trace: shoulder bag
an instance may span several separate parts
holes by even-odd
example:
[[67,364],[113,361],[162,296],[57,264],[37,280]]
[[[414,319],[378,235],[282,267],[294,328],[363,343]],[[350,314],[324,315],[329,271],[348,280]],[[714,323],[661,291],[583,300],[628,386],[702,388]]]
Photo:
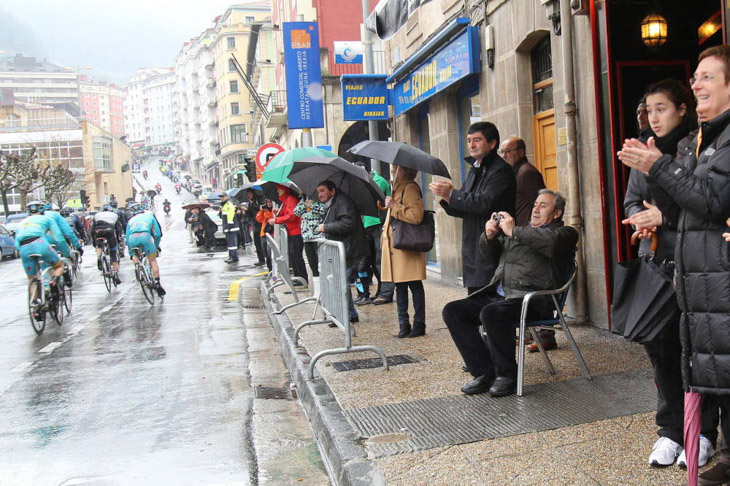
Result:
[[[397,219],[391,218],[390,222],[393,232],[393,240],[392,244],[393,248],[406,251],[427,252],[433,248],[435,237],[435,224],[432,211],[425,210],[421,224],[411,224]],[[401,203],[405,189],[405,187],[401,193]]]

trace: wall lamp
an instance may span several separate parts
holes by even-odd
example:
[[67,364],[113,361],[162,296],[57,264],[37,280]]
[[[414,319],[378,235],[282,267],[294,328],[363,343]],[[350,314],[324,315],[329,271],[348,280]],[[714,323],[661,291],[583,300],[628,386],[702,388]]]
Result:
[[665,18],[658,14],[649,14],[641,21],[641,38],[645,45],[651,48],[655,48],[664,45],[667,39],[667,22]]
[[494,28],[492,24],[486,25],[484,30],[485,46],[487,65],[490,69],[494,69],[495,45],[494,32]]

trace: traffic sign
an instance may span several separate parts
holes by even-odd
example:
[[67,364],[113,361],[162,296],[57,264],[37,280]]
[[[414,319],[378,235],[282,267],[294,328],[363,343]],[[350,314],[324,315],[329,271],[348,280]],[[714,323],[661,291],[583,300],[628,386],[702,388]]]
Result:
[[255,161],[256,166],[257,170],[262,172],[265,170],[266,166],[271,158],[284,151],[284,148],[278,144],[274,143],[267,143],[260,147],[256,154]]

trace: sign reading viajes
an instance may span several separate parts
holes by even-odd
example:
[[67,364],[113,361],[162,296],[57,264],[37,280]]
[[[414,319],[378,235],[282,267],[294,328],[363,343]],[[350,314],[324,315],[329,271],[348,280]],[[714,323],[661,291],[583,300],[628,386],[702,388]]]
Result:
[[323,109],[323,94],[319,53],[319,45],[318,28],[316,22],[284,22],[284,49],[286,72],[286,86],[288,110],[288,125],[290,129],[305,128],[319,128],[324,127]]
[[389,118],[388,103],[388,93],[386,81],[386,75],[363,74],[365,75],[345,75],[341,77],[343,101],[343,118],[348,121],[355,120],[384,120]]

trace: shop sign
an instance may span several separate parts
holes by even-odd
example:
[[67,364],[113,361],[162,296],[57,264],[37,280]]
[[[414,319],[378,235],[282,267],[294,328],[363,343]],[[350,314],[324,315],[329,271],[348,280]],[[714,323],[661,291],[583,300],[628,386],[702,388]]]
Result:
[[395,84],[393,95],[393,102],[396,116],[401,114],[471,74],[478,72],[479,68],[478,35],[476,27],[468,27],[465,31],[441,48],[415,70]]
[[341,76],[344,120],[350,121],[355,120],[385,120],[389,118],[388,103],[388,93],[386,81],[387,75],[345,75]]
[[319,128],[324,127],[323,107],[323,94],[319,50],[319,38],[317,22],[284,22],[284,51],[286,71],[286,86],[288,110],[288,126],[293,129],[304,128]]

